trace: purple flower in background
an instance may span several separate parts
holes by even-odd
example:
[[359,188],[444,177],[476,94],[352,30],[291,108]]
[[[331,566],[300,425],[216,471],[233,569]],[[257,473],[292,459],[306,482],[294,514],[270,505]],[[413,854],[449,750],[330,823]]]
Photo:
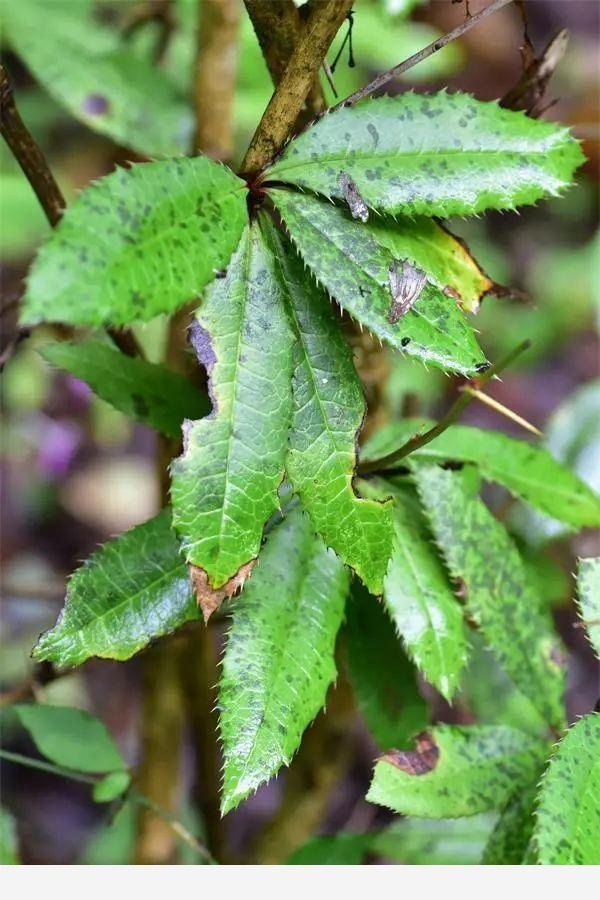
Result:
[[81,441],[81,429],[73,423],[63,420],[56,421],[48,419],[44,424],[37,462],[38,470],[42,476],[50,480],[58,480],[65,476],[73,461]]
[[83,381],[78,378],[75,378],[71,375],[67,375],[67,389],[72,396],[87,406],[90,398],[92,395],[92,389]]

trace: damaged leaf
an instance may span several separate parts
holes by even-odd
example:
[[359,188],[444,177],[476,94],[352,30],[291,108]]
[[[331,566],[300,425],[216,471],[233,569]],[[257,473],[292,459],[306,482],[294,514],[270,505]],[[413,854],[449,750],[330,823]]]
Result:
[[539,862],[544,865],[600,865],[600,714],[594,713],[586,716],[575,723],[559,744],[546,772],[543,777],[539,797],[533,841],[539,855]]
[[291,483],[319,534],[358,575],[373,593],[381,593],[391,550],[392,529],[389,503],[357,497],[353,483],[356,460],[356,443],[366,410],[362,387],[354,367],[351,355],[326,296],[307,276],[293,248],[263,218],[262,225],[277,260],[277,275],[294,334],[292,387],[293,395],[293,412],[286,466]]
[[457,305],[456,300],[431,283],[424,287],[417,304],[398,321],[390,322],[390,312],[394,299],[390,286],[390,272],[398,256],[377,240],[377,232],[351,219],[343,209],[312,197],[282,190],[271,190],[270,195],[282,217],[299,252],[317,280],[344,310],[381,340],[427,363],[464,374],[474,374],[485,361],[472,330]]
[[288,145],[279,159],[264,174],[265,181],[287,182],[334,199],[344,198],[337,178],[342,170],[352,179],[368,207],[392,214],[439,216],[479,214],[487,209],[510,209],[561,193],[572,181],[574,171],[585,160],[577,142],[566,128],[551,123],[532,120],[520,112],[503,109],[495,102],[481,102],[466,94],[441,92],[429,95],[406,93],[399,96],[363,100],[350,107],[342,106],[323,116]]
[[565,679],[556,638],[528,580],[526,571],[516,547],[502,524],[496,520],[481,500],[466,490],[459,473],[436,466],[414,463],[413,468],[415,482],[434,535],[452,577],[464,582],[465,601],[467,609],[503,668],[519,690],[525,694],[547,723],[560,729],[564,722],[563,697]]
[[216,281],[206,293],[190,330],[190,339],[200,362],[207,370],[213,410],[209,417],[184,424],[184,453],[171,464],[173,518],[187,561],[207,574],[204,583],[196,571],[194,578],[204,610],[214,607],[243,581],[259,551],[265,522],[278,508],[277,490],[283,478],[291,411],[291,362],[292,340],[272,254],[265,245],[256,225],[245,233],[224,277]]
[[198,619],[198,614],[185,564],[180,555],[179,544],[171,527],[170,510],[163,510],[158,516],[106,543],[73,574],[68,583],[65,604],[56,625],[41,636],[33,651],[33,658],[38,661],[48,660],[62,667],[77,666],[93,656],[122,661],[130,658],[154,639],[174,631],[187,621]]
[[189,566],[190,576],[197,602],[206,624],[212,614],[219,609],[224,600],[229,600],[242,589],[246,580],[250,575],[257,560],[254,559],[240,567],[236,574],[229,579],[222,587],[215,589],[210,586],[208,575],[203,569],[193,565]]
[[219,690],[220,727],[224,753],[224,770],[221,808],[223,815],[233,809],[262,783],[272,777],[282,765],[289,765],[305,730],[323,706],[328,688],[335,678],[334,645],[342,619],[348,586],[348,575],[342,564],[314,533],[310,519],[297,507],[269,532],[256,571],[244,591],[243,601],[233,607],[231,628],[228,635]]
[[42,321],[61,322],[79,325],[127,325],[134,321],[147,321],[160,313],[170,313],[197,296],[220,268],[227,263],[240,238],[247,219],[245,184],[228,169],[204,157],[186,158],[181,157],[140,164],[113,172],[83,190],[65,212],[59,224],[42,247],[30,270],[21,316],[23,324],[34,325]]
[[428,818],[457,818],[503,807],[518,790],[526,787],[534,780],[545,757],[546,743],[504,726],[468,726],[464,727],[441,725],[417,736],[415,749],[411,751],[391,750],[376,763],[373,779],[366,799],[404,815]]

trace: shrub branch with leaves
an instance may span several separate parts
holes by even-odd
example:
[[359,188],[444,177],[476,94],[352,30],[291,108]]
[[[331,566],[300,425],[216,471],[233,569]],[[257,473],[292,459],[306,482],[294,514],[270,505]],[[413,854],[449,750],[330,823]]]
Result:
[[[600,500],[578,477],[539,445],[448,422],[437,428],[420,420],[392,422],[358,449],[366,408],[362,387],[340,324],[340,310],[394,350],[464,379],[481,390],[494,372],[478,344],[473,319],[483,295],[499,290],[440,220],[533,204],[566,191],[584,156],[568,129],[458,92],[351,98],[291,135],[331,43],[352,4],[335,0],[313,4],[307,19],[286,32],[286,66],[260,30],[260,4],[247,1],[277,86],[242,164],[242,175],[206,156],[168,156],[118,169],[87,187],[66,210],[32,263],[20,312],[24,327],[57,322],[74,328],[77,339],[43,348],[48,361],[86,381],[100,397],[170,438],[183,434],[183,450],[171,463],[170,504],[155,518],[105,544],[71,577],[60,621],[38,641],[32,655],[61,667],[77,666],[93,656],[123,660],[202,613],[205,619],[232,597],[218,699],[225,769],[220,805],[224,815],[292,760],[306,729],[323,707],[338,667],[335,644],[346,614],[347,661],[359,706],[382,749],[367,799],[409,816],[443,819],[502,810],[485,853],[486,861],[599,862],[600,719],[591,713],[564,735],[564,676],[556,635],[514,539],[478,496],[481,478],[497,482],[526,503],[575,529],[600,525]],[[466,726],[439,725],[429,729],[419,700],[409,728],[389,706],[388,685],[400,671],[414,695],[414,666],[450,703],[459,690],[472,649],[473,628],[531,711],[535,734],[498,721]],[[188,340],[207,377],[210,401],[180,374],[123,354],[108,338],[80,336],[80,329],[116,329],[174,312],[195,299]],[[73,107],[73,59],[96,80],[99,54],[73,30],[73,58],[46,68],[43,46],[24,27],[27,2],[8,6],[8,38],[14,49],[63,104]],[[161,119],[144,132],[116,106],[101,122],[88,111],[79,117],[127,145],[157,155],[176,151],[186,113],[160,86]],[[581,611],[597,650],[598,566],[588,559],[581,568]],[[135,70],[120,54],[102,56],[107,90]],[[39,750],[57,763],[41,733],[62,723],[29,720],[26,705],[16,710],[26,728],[40,730]],[[399,745],[420,729],[413,750]]]

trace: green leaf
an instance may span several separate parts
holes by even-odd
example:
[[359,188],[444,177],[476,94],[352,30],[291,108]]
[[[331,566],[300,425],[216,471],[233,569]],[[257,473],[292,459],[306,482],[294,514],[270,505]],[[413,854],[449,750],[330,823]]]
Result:
[[381,496],[393,496],[394,547],[384,586],[384,603],[410,656],[428,681],[437,688],[448,701],[453,697],[467,659],[468,651],[462,611],[434,546],[418,502],[409,492],[386,481],[371,487]]
[[131,781],[131,777],[129,773],[125,771],[114,772],[106,776],[93,786],[92,795],[95,802],[102,803],[110,802],[118,798],[126,791],[129,786]]
[[33,704],[19,704],[11,707],[19,719],[22,725],[29,733],[39,752],[53,763],[76,771],[93,773],[121,771],[127,767],[117,747],[103,722],[83,710],[75,708],[31,703]]
[[281,765],[288,765],[299,745],[302,734],[323,706],[328,688],[335,676],[334,647],[337,633],[342,620],[348,584],[347,572],[337,558],[314,533],[309,519],[297,508],[269,533],[255,574],[245,589],[242,600],[234,606],[232,623],[227,642],[219,691],[220,725],[225,759],[222,810],[224,815],[278,771]]
[[174,438],[179,438],[184,418],[199,418],[211,411],[207,395],[191,384],[187,379],[163,366],[127,356],[103,340],[88,339],[78,342],[58,342],[44,346],[40,351],[44,359],[87,383],[97,395],[130,418],[151,426],[161,433]]
[[286,468],[293,487],[311,518],[315,528],[346,564],[350,565],[373,593],[381,593],[391,551],[392,529],[389,504],[357,497],[353,484],[355,471],[357,439],[366,411],[362,387],[354,367],[350,351],[343,338],[327,298],[307,276],[291,245],[283,240],[265,218],[262,223],[276,260],[277,277],[294,333],[292,390],[293,394],[293,409]]
[[[600,380],[596,379],[577,390],[554,412],[545,428],[544,444],[555,459],[559,460],[579,477],[588,486],[596,499],[600,493],[600,467],[597,462],[600,457]],[[573,530],[552,519],[526,508],[516,508],[510,519],[511,525],[528,544],[538,546],[563,537]],[[589,261],[588,271],[595,274],[598,268],[597,263]]]
[[499,819],[485,847],[481,861],[482,865],[518,865],[523,864],[533,832],[534,822],[533,812],[535,803],[537,784],[531,784],[513,797],[502,811]]
[[464,582],[467,608],[504,670],[550,725],[560,728],[564,720],[562,700],[564,688],[564,674],[560,665],[553,659],[555,639],[527,577],[525,569],[515,546],[502,524],[495,519],[480,499],[469,494],[457,473],[432,465],[414,465],[414,475],[419,493],[436,539],[452,576]]
[[[476,463],[485,479],[500,483],[514,495],[521,498],[538,509],[578,528],[600,525],[600,498],[581,479],[543,447],[509,437],[499,432],[460,425],[452,425],[427,445],[411,453],[411,459],[430,462],[443,462],[449,460]],[[434,422],[422,419],[409,419],[390,424],[379,430],[364,447],[363,454],[364,459],[378,459],[398,448],[414,435],[426,431]]]
[[369,220],[368,228],[371,236],[397,260],[407,260],[426,273],[429,282],[437,287],[448,296],[456,300],[461,308],[467,312],[477,312],[481,299],[488,293],[493,291],[495,286],[471,255],[465,243],[457,238],[441,224],[427,217],[411,218],[394,218],[383,216],[374,217]]
[[427,284],[411,309],[395,323],[389,322],[393,300],[390,287],[390,271],[396,261],[392,251],[378,241],[379,232],[352,219],[346,210],[310,196],[283,190],[270,190],[270,196],[281,214],[302,257],[316,278],[344,309],[381,340],[426,362],[465,374],[473,374],[485,359],[466,320],[452,297],[447,296],[433,284]]
[[473,726],[463,727],[442,725],[418,736],[415,751],[390,751],[377,762],[367,800],[387,807],[404,815],[432,818],[458,818],[502,807],[516,791],[529,785],[536,775],[547,751],[545,743],[508,727]]
[[370,851],[397,863],[405,865],[476,865],[480,863],[481,855],[494,823],[494,813],[484,813],[463,818],[431,820],[425,819],[397,819],[387,828],[374,838],[370,846]]
[[35,0],[4,0],[1,5],[4,26],[9,44],[47,91],[75,117],[96,131],[145,155],[175,154],[187,151],[192,133],[193,121],[189,105],[161,69],[149,62],[133,56],[128,49],[118,47],[118,36],[92,17],[90,3]]
[[0,806],[0,865],[19,865],[18,840],[16,827],[16,823],[13,816],[5,809]]
[[578,565],[578,574],[577,579],[578,583],[579,609],[590,642],[598,658],[600,658],[600,557],[580,559]]
[[538,804],[534,841],[539,853],[539,863],[546,865],[600,865],[600,714],[591,714],[579,720],[567,733],[559,745],[543,778]]
[[42,635],[33,652],[34,659],[51,661],[61,666],[75,666],[94,656],[119,660],[127,660],[154,639],[173,631],[188,620],[197,619],[199,614],[194,600],[186,567],[179,554],[179,546],[171,527],[170,510],[163,510],[158,516],[103,545],[69,580],[64,608],[55,627]]
[[31,325],[44,321],[61,321],[80,325],[127,324],[134,320],[148,320],[160,313],[170,313],[185,302],[193,299],[228,261],[239,240],[247,219],[245,185],[231,171],[203,157],[168,159],[117,170],[88,187],[67,210],[59,224],[40,251],[29,274],[21,321]]
[[378,600],[355,584],[346,606],[347,626],[345,630],[349,673],[358,704],[372,735],[381,749],[402,745],[427,724],[427,706],[418,691],[414,669],[405,656],[390,619]]
[[369,847],[371,837],[367,834],[357,834],[341,832],[335,835],[311,838],[290,856],[286,861],[286,865],[360,865]]
[[566,128],[527,117],[524,113],[501,109],[496,102],[479,102],[467,94],[442,92],[430,95],[418,95],[411,92],[398,96],[364,100],[351,107],[342,107],[322,117],[288,145],[279,159],[264,174],[265,181],[287,182],[338,200],[344,198],[337,179],[342,171],[349,174],[368,206],[392,214],[439,216],[476,214],[488,209],[512,209],[521,204],[531,204],[546,196],[556,196],[571,183],[574,171],[585,160],[578,144]]
[[184,425],[185,441],[184,454],[172,463],[173,520],[189,563],[202,570],[209,591],[223,587],[244,567],[250,566],[259,552],[265,521],[278,509],[278,488],[283,478],[291,409],[291,361],[292,335],[288,325],[274,259],[255,225],[243,238],[229,266],[226,278],[220,279],[208,290],[189,333],[199,360],[207,369],[214,409],[210,416]]
[[87,865],[132,865],[134,859],[136,835],[137,810],[133,803],[125,801],[120,807],[115,814],[110,816],[108,822],[94,831],[84,847],[81,856],[78,860],[78,864]]
[[547,732],[547,724],[544,719],[525,695],[517,689],[484,641],[480,634],[473,632],[469,636],[469,663],[464,675],[462,686],[462,700],[474,714],[478,724],[507,725],[538,737],[545,736]]

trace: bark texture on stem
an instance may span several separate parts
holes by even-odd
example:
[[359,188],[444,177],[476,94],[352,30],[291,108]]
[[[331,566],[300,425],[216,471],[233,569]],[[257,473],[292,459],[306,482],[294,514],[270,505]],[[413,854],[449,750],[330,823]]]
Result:
[[[275,3],[270,0],[244,0],[245,5],[253,26],[274,85],[278,85],[296,45],[301,38],[304,25],[297,8],[292,0],[279,0]],[[316,74],[308,96],[307,105],[312,116],[324,111],[326,105],[324,95],[317,75]]]
[[232,115],[237,68],[239,14],[240,10],[238,0],[205,0],[200,4],[195,82],[196,137],[194,149],[214,159],[229,161],[233,153]]
[[329,47],[352,5],[352,0],[324,0],[314,5],[309,14],[301,39],[295,47],[284,73],[265,111],[242,164],[242,171],[248,174],[254,174],[264,167],[282,147],[292,130]]
[[3,65],[0,65],[0,111],[1,133],[33,189],[51,226],[55,227],[61,217],[66,205],[64,198],[40,149],[25,125],[17,109],[8,77]]
[[[159,643],[145,653],[142,660],[141,750],[141,761],[135,782],[139,792],[170,813],[177,809],[179,788],[180,754],[184,723],[179,677],[179,658],[183,645],[181,635]],[[138,810],[136,847],[134,860],[137,865],[166,865],[174,863],[177,849],[176,837],[170,825],[150,807],[140,806]]]

